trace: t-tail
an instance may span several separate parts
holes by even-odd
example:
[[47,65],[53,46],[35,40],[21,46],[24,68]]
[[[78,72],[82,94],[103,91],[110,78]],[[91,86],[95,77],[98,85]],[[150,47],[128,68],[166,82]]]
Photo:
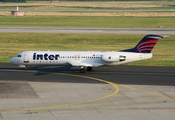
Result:
[[144,37],[143,38],[134,48],[123,50],[120,51],[123,52],[128,52],[143,53],[151,53],[151,52],[158,41],[160,39],[164,37],[162,36],[157,35],[149,34],[151,35],[147,35]]

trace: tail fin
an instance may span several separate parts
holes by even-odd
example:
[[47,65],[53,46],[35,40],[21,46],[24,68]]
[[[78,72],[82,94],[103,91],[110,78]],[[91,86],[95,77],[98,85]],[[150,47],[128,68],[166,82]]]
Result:
[[120,51],[123,52],[130,52],[145,53],[151,53],[151,52],[155,45],[158,41],[160,39],[164,37],[162,36],[157,35],[149,34],[151,35],[147,35],[144,37],[143,38],[134,48],[123,50]]

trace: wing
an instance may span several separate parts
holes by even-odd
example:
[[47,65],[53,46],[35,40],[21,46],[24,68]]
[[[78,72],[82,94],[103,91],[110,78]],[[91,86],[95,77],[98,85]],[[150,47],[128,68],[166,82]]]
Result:
[[92,67],[93,65],[88,63],[84,63],[76,61],[72,61],[67,63],[69,64],[76,67],[82,67],[80,66],[88,67]]

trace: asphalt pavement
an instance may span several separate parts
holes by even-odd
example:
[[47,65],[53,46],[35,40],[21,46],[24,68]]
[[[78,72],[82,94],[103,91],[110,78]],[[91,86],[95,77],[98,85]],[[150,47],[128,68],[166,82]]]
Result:
[[0,120],[7,120],[11,119],[16,120],[37,120],[41,119],[58,120],[94,120],[98,119],[107,120],[141,120],[153,119],[156,120],[171,120],[175,118],[175,67],[145,66],[125,66],[103,67],[94,68],[92,72],[80,73],[79,68],[60,67],[54,66],[44,67],[40,66],[34,67],[29,67],[27,71],[14,65],[6,63],[0,63]]

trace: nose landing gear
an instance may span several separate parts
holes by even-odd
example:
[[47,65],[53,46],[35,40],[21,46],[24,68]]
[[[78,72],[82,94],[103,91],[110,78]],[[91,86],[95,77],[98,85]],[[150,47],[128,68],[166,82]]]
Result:
[[25,65],[25,71],[27,71],[27,65]]

